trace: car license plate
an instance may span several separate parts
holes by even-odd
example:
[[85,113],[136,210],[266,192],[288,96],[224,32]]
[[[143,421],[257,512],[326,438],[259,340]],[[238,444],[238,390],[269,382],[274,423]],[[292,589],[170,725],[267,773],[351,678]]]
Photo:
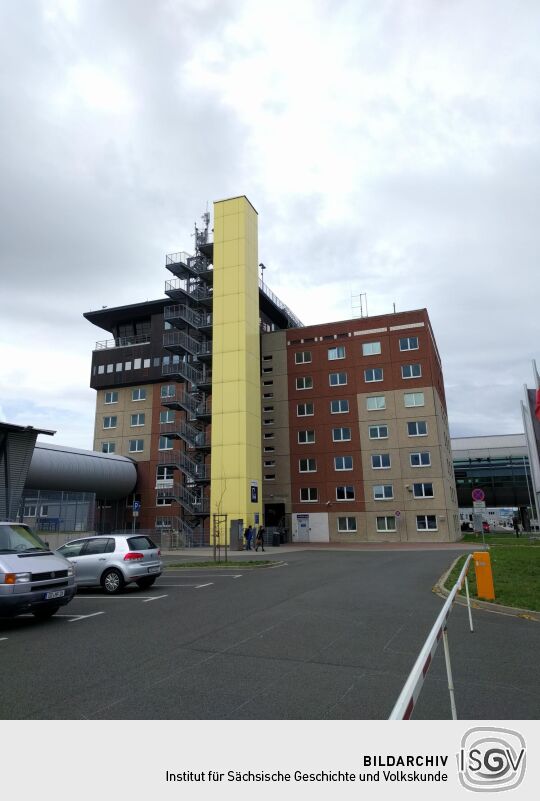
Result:
[[65,590],[59,590],[57,591],[52,591],[48,592],[44,595],[46,600],[63,597],[65,594]]
[[148,573],[159,573],[160,571],[159,567],[152,567],[148,568]]

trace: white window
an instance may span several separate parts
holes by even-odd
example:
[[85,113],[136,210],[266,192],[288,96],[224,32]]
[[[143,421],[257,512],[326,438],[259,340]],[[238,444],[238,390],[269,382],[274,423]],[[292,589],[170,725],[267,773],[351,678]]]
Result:
[[145,423],[145,415],[146,414],[142,413],[131,414],[130,425],[131,427],[138,426],[143,426]]
[[105,416],[103,419],[103,427],[104,429],[115,428],[117,425],[117,416]]
[[383,381],[383,368],[373,368],[364,370],[364,375],[365,381],[369,383],[372,382],[378,382]]
[[141,367],[141,358],[135,358],[133,362],[133,369],[140,369]]
[[368,356],[381,354],[381,342],[367,342],[362,344],[362,352],[364,356]]
[[314,403],[304,403],[302,404],[297,404],[297,416],[314,416]]
[[341,400],[332,400],[330,403],[330,410],[331,414],[345,413],[349,412],[349,401],[345,399]]
[[338,456],[334,458],[334,467],[336,471],[348,471],[353,469],[353,456]]
[[316,460],[313,458],[305,458],[299,460],[299,472],[315,472],[317,468],[316,467]]
[[396,531],[396,520],[395,516],[391,515],[392,516],[377,516],[376,521],[376,528],[378,532],[392,532]]
[[407,431],[409,436],[427,436],[427,425],[426,421],[407,421]]
[[433,484],[429,482],[427,483],[413,483],[413,494],[415,498],[428,497],[434,497]]
[[132,390],[132,401],[141,401],[146,399],[146,389],[144,388],[136,388]]
[[401,365],[401,374],[403,379],[417,378],[421,377],[422,373],[420,364],[411,364],[407,365]]
[[367,397],[366,402],[366,407],[368,411],[373,411],[386,409],[386,400],[384,395],[375,396]]
[[332,431],[332,439],[334,442],[341,441],[351,441],[351,429],[347,427],[341,427],[339,428],[334,428]]
[[391,467],[391,459],[389,454],[372,454],[371,458],[372,468],[375,469],[387,469]]
[[338,517],[338,532],[357,532],[357,524],[356,517]]
[[160,411],[160,418],[159,420],[160,424],[165,423],[171,423],[175,422],[175,412],[172,410]]
[[346,354],[345,346],[337,346],[328,349],[328,360],[336,360],[345,358]]
[[312,377],[300,377],[296,379],[296,390],[313,389],[313,381]]
[[388,425],[376,425],[374,426],[369,426],[369,439],[379,439],[388,438]]
[[158,465],[156,471],[156,480],[160,481],[167,480],[173,481],[174,476],[174,469],[172,466],[168,466]]
[[114,442],[102,442],[102,453],[115,453],[116,449],[116,443]]
[[173,438],[166,436],[160,436],[159,441],[159,451],[169,450],[173,450]]
[[118,403],[118,392],[116,391],[105,392],[105,404],[111,404]]
[[436,515],[417,515],[416,518],[416,527],[418,531],[428,530],[432,530],[434,531],[438,530],[437,521]]
[[108,374],[113,373],[114,369],[114,364],[108,364],[106,367],[106,371]]
[[122,371],[123,363],[116,363],[116,368],[115,366],[116,372],[120,372]]
[[315,430],[302,430],[298,432],[298,444],[311,444],[315,442]]
[[355,491],[354,486],[347,485],[345,486],[340,486],[336,487],[336,501],[351,501],[355,499]]
[[415,350],[419,349],[418,337],[407,337],[399,339],[399,351],[406,351]]
[[375,485],[373,488],[373,496],[374,500],[386,500],[393,499],[393,485]]
[[172,385],[165,385],[161,386],[160,392],[160,396],[162,399],[167,398],[175,397],[176,392],[175,385],[171,384]]
[[126,371],[130,371],[132,369],[132,365],[131,361],[126,361],[125,364],[125,369]]
[[339,386],[347,384],[347,373],[343,372],[339,373],[333,373],[329,374],[329,382],[330,386]]
[[27,504],[24,506],[23,515],[25,517],[36,517],[37,507],[37,505],[33,504]]
[[144,439],[135,439],[133,440],[129,440],[129,452],[142,452],[144,449]]
[[422,467],[431,465],[430,452],[419,452],[410,454],[410,465],[413,467]]
[[151,362],[150,358],[145,358],[143,364],[144,368],[149,368],[151,364]]
[[300,488],[300,502],[317,502],[318,498],[318,488]]
[[312,359],[311,352],[307,351],[300,352],[295,352],[295,364],[311,363]]
[[103,365],[99,365],[98,368],[98,374],[104,374],[105,370],[105,366]]
[[424,392],[416,392],[414,393],[404,393],[404,403],[405,407],[410,408],[408,407],[425,406],[425,401]]

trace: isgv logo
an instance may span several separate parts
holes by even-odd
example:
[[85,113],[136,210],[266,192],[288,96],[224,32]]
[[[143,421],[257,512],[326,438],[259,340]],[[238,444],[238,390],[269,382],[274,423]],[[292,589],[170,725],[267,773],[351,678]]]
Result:
[[524,777],[526,765],[526,745],[523,736],[514,730],[491,727],[476,727],[467,731],[462,738],[460,751],[457,756],[459,778],[462,785],[468,790],[496,792],[513,789],[519,785]]

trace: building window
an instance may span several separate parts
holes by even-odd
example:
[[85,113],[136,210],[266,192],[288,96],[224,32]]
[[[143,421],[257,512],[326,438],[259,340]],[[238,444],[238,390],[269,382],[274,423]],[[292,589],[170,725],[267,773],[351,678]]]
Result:
[[141,401],[146,399],[146,389],[144,388],[136,388],[132,390],[132,401]]
[[368,356],[381,354],[381,342],[367,342],[362,344],[362,352],[364,356]]
[[407,337],[399,339],[399,351],[406,351],[415,350],[419,349],[418,337]]
[[163,481],[165,480],[172,481],[174,477],[174,469],[172,466],[168,466],[158,465],[156,471],[156,481]]
[[166,436],[160,436],[159,441],[159,451],[169,450],[173,450],[173,438]]
[[267,393],[263,393],[263,399],[270,399],[274,397],[274,393],[273,392],[269,392]]
[[371,459],[372,469],[386,469],[391,467],[391,461],[390,454],[372,454]]
[[270,467],[275,467],[275,460],[265,460],[264,463],[263,462],[265,468]]
[[309,351],[304,351],[300,352],[295,352],[295,364],[311,363],[312,359],[311,352]]
[[316,459],[312,458],[304,458],[299,460],[299,472],[305,473],[306,472],[316,472],[317,468],[316,467]]
[[300,502],[317,502],[318,498],[318,488],[300,488]]
[[353,469],[353,456],[338,456],[334,458],[334,469],[337,471],[348,471]]
[[345,358],[346,354],[345,346],[337,346],[328,349],[328,360],[336,360]]
[[312,403],[297,404],[297,416],[314,416],[314,404]]
[[379,439],[388,438],[388,425],[376,425],[374,426],[369,426],[369,439]]
[[273,380],[267,380],[263,381],[263,386],[272,386],[273,384]]
[[116,443],[114,442],[102,442],[102,453],[115,453],[116,449]]
[[159,420],[160,424],[171,423],[175,422],[175,412],[172,410],[168,410],[164,411],[161,411]]
[[302,377],[296,378],[296,389],[298,390],[313,389],[313,378],[309,376],[310,377]]
[[273,432],[267,432],[263,434],[263,437],[265,440],[269,439],[273,439],[275,435]]
[[171,506],[172,504],[172,498],[168,497],[160,497],[156,499],[156,506]]
[[364,375],[365,381],[369,383],[372,382],[378,382],[383,381],[383,368],[372,368],[364,370]]
[[413,483],[413,494],[415,498],[428,497],[434,497],[433,484],[429,482],[430,483]]
[[330,386],[339,386],[347,384],[347,373],[343,372],[339,373],[333,373],[329,374],[329,382]]
[[129,452],[142,452],[144,449],[144,439],[135,439],[133,440],[129,440]]
[[176,391],[175,384],[165,385],[161,386],[160,393],[160,397],[163,399],[168,398],[175,397]]
[[374,500],[386,500],[393,499],[393,485],[374,485],[373,488],[373,496]]
[[377,516],[376,521],[376,530],[379,532],[396,532],[396,520],[395,516],[391,515],[392,516]]
[[118,403],[118,392],[116,391],[105,392],[105,404],[113,404]]
[[113,373],[114,369],[114,365],[112,364],[108,364],[106,367],[106,371],[108,374]]
[[99,365],[97,369],[98,369],[98,374],[104,374],[105,370],[105,366],[103,365]]
[[162,362],[164,366],[168,366],[170,363],[170,356],[166,355],[168,356],[164,356]]
[[138,426],[143,426],[145,423],[145,414],[143,413],[139,413],[135,414],[131,415],[130,425],[131,427]]
[[265,418],[267,419],[263,419],[263,425],[266,426],[273,425],[275,421],[273,418]]
[[125,364],[125,370],[130,372],[132,365],[131,361],[126,361]]
[[267,362],[268,361],[272,361],[273,359],[273,355],[271,354],[269,355],[264,355],[263,357],[263,361]]
[[416,527],[418,531],[430,530],[434,531],[438,530],[436,515],[416,515]]
[[345,413],[349,412],[349,401],[345,399],[343,400],[334,400],[330,402],[330,410],[331,414]]
[[271,481],[275,480],[275,474],[265,474],[264,476],[264,480],[267,481]]
[[351,501],[355,499],[355,490],[353,486],[337,486],[336,489],[336,501]]
[[262,371],[265,374],[271,373],[273,370],[273,368],[271,367],[264,367]]
[[408,421],[407,426],[408,436],[423,436],[427,435],[427,425],[426,421]]
[[271,446],[267,446],[269,447],[264,447],[263,450],[266,453],[271,453],[275,452],[275,448]]
[[421,368],[421,364],[410,364],[406,365],[401,365],[401,374],[403,379],[418,378],[422,376]]
[[135,358],[133,361],[133,369],[140,369],[141,367],[141,358]]
[[297,440],[299,444],[310,444],[315,443],[315,430],[302,430],[298,432]]
[[144,368],[150,368],[151,364],[151,362],[150,358],[145,358],[143,364]]
[[414,393],[404,393],[404,403],[405,407],[410,408],[408,407],[425,406],[425,401],[424,392],[416,392]]
[[123,363],[116,363],[116,368],[115,366],[116,372],[121,372],[122,370]]
[[357,532],[357,524],[356,517],[338,517],[338,523],[337,527],[339,532]]
[[351,441],[351,429],[347,427],[341,427],[339,428],[334,428],[332,431],[332,439],[334,442],[343,441]]
[[410,463],[412,467],[422,467],[431,465],[430,452],[419,452],[410,454]]
[[25,517],[36,517],[37,507],[35,504],[27,504],[24,506],[23,515]]
[[384,394],[379,396],[375,396],[367,397],[366,402],[366,407],[368,411],[375,411],[382,410],[386,409],[386,400]]
[[154,357],[153,360],[153,367],[156,368],[160,366],[161,359],[159,358],[161,357]]
[[105,416],[103,419],[103,428],[105,429],[116,428],[117,424],[117,416]]

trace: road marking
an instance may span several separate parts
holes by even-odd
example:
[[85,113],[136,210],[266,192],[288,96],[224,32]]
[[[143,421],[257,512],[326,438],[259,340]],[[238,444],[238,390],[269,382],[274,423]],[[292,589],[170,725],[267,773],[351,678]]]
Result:
[[160,584],[160,588],[175,587],[197,587],[200,585],[196,584]]
[[214,583],[212,582],[204,584],[198,585],[197,584],[196,589],[197,589],[205,587],[210,586]]
[[243,574],[232,575],[234,574],[209,574],[201,573],[193,575],[182,573],[172,574],[174,573],[167,573],[167,575],[163,578],[177,578],[181,577],[190,578],[202,577],[205,578],[209,577],[216,578],[214,577],[225,578],[239,578]]
[[2,637],[1,639],[0,637],[0,641],[4,641],[9,639],[6,637]]
[[80,615],[72,617],[73,618],[67,621],[69,622],[76,622],[80,620],[100,615],[105,614],[102,610],[101,612],[92,613],[87,615]]
[[149,597],[143,600],[144,603],[149,602],[164,598],[168,597],[168,595],[160,595],[162,596],[157,596]]

